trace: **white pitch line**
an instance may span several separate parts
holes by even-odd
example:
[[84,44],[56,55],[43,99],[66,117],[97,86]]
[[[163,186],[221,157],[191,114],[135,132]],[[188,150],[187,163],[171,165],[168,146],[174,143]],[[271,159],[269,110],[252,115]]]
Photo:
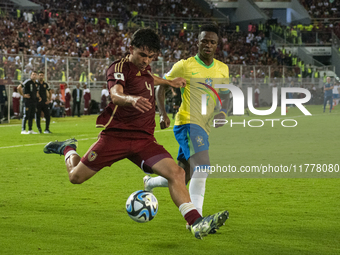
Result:
[[0,127],[10,127],[17,126],[21,126],[21,124],[14,124],[12,125],[0,125]]
[[[0,147],[0,149],[16,148],[19,147],[32,146],[41,145],[45,145],[48,143],[37,143],[33,144],[30,144],[16,145],[4,147]],[[79,141],[94,139],[97,139],[97,137],[91,137],[93,138],[88,138],[76,139]]]
[[[0,149],[4,149],[15,148],[29,146],[45,145],[48,143],[36,143],[34,144],[25,144],[9,146],[4,147],[0,147]],[[83,141],[93,139],[98,139],[98,137],[94,137],[90,138],[86,138],[76,139],[79,141]],[[172,131],[172,129],[167,129],[169,130],[158,130],[154,132],[161,132]]]
[[157,130],[153,132],[157,133],[155,132],[161,132],[174,131],[171,129],[168,129],[164,130]]

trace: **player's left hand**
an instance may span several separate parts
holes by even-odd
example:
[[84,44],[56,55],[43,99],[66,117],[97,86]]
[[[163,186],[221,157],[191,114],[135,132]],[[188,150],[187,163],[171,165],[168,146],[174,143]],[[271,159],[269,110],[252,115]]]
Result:
[[176,78],[171,81],[170,82],[170,86],[177,88],[182,88],[186,86],[186,81],[185,79],[181,77],[178,77]]
[[[225,120],[226,116],[224,112],[221,112],[219,113],[214,116],[214,120]],[[216,128],[224,126],[227,123],[225,122],[221,122],[223,121],[214,123],[214,127]]]

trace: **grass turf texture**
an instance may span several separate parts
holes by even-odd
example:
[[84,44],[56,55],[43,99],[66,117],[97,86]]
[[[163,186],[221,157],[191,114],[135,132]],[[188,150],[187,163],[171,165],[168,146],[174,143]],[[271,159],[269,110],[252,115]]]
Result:
[[[1,157],[0,200],[0,254],[190,254],[340,254],[339,234],[340,224],[339,218],[340,196],[339,179],[335,178],[208,178],[204,207],[204,213],[209,214],[226,209],[230,211],[230,218],[217,234],[208,236],[202,241],[194,238],[185,228],[185,222],[172,202],[167,188],[156,188],[154,193],[159,202],[159,212],[155,219],[148,223],[140,224],[131,220],[125,210],[125,201],[131,193],[143,188],[142,181],[143,173],[138,167],[126,160],[116,163],[110,168],[105,168],[88,181],[80,185],[69,184],[63,156],[43,154],[44,144],[52,140],[62,140],[74,137],[79,141],[78,154],[83,155],[96,138],[100,130],[94,127],[96,116],[87,116],[80,118],[53,118],[51,125],[52,134],[21,135],[19,121],[11,121],[10,125],[0,125],[0,153]],[[218,131],[225,142],[222,148],[231,165],[277,164],[340,163],[338,159],[340,115],[339,105],[331,114],[322,112],[322,106],[310,106],[311,117],[294,117],[303,115],[297,108],[290,108],[286,118],[294,118],[299,122],[296,128],[283,128],[280,124],[273,127],[251,128],[238,125],[232,128],[225,126]],[[171,130],[160,131],[157,123],[155,137],[175,158],[177,153],[177,144]],[[251,115],[250,117],[231,117],[235,121],[269,118]],[[270,118],[282,118],[278,109]],[[212,164],[220,159],[211,154]]]

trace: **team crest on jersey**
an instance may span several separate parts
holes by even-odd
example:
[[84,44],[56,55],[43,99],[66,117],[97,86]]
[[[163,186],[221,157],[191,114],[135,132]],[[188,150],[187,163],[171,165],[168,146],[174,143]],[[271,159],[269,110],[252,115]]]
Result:
[[213,80],[211,78],[207,78],[205,81],[206,84],[210,86],[212,86],[212,84]]
[[125,79],[123,73],[117,73],[119,72],[115,73],[114,72],[114,77],[116,80],[120,80],[125,81]]
[[139,70],[138,73],[137,72],[136,76],[141,76],[141,74]]
[[44,85],[44,88],[46,88],[46,85]]
[[91,151],[88,156],[88,160],[91,162],[95,160],[98,155],[95,151]]
[[196,136],[196,138],[195,139],[198,145],[198,147],[203,146],[204,145],[203,141],[203,137],[201,136]]

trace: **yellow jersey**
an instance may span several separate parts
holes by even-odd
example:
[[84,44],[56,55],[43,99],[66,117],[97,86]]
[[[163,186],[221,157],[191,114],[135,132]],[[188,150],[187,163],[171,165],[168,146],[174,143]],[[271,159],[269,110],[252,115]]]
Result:
[[[212,64],[208,66],[196,55],[195,57],[191,57],[185,60],[180,60],[179,62],[175,63],[171,70],[165,75],[165,79],[171,80],[177,77],[182,77],[186,79],[186,87],[181,89],[182,102],[175,120],[175,125],[196,124],[202,127],[209,135],[210,129],[210,123],[214,115],[214,109],[218,100],[215,92],[222,94],[230,93],[228,89],[219,89],[215,90],[214,88],[216,84],[229,84],[229,69],[227,65],[215,59],[214,58]],[[206,115],[202,114],[202,95],[206,94]]]

